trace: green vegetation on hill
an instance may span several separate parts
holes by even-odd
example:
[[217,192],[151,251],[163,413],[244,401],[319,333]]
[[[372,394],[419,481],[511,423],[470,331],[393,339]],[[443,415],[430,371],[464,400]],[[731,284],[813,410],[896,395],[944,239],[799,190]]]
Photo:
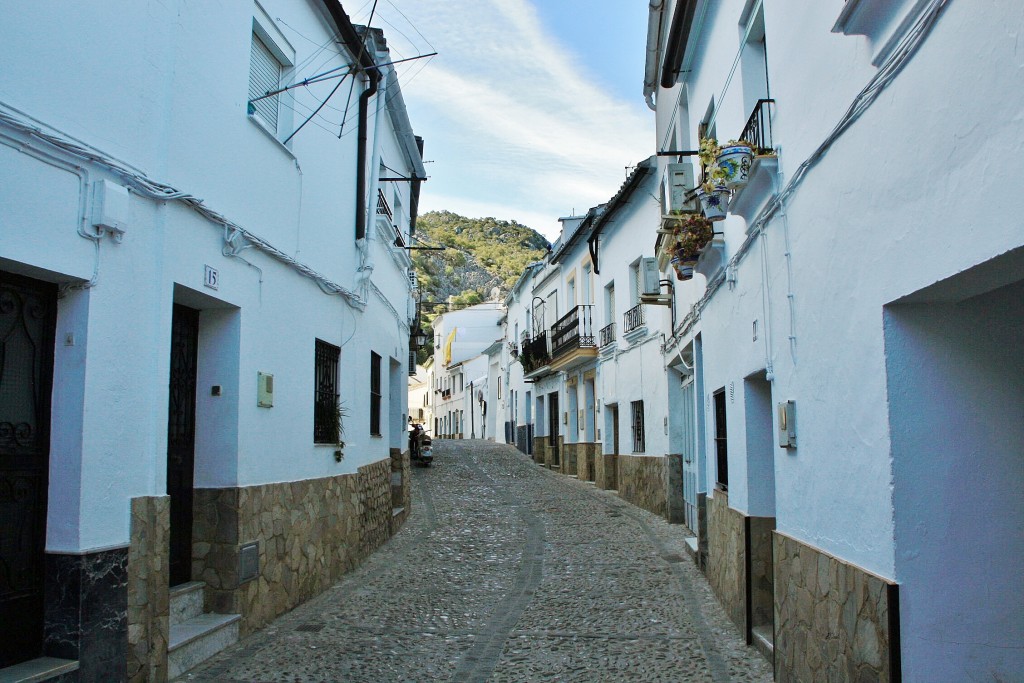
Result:
[[[448,302],[450,297],[455,309],[489,300],[494,289],[498,289],[502,300],[516,282],[528,264],[543,258],[548,246],[547,240],[534,230],[513,220],[508,221],[491,218],[469,218],[447,211],[425,213],[417,218],[417,236],[423,243],[448,247],[443,251],[413,251],[413,260],[423,302]],[[446,310],[446,306],[423,306],[424,328],[431,323],[435,315]],[[421,353],[421,361],[431,354],[432,349],[423,349]]]

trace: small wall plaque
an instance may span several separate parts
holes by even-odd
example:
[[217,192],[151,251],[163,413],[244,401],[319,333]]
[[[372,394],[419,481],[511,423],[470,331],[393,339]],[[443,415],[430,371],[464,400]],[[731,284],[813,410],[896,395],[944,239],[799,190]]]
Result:
[[259,574],[259,541],[243,545],[240,549],[239,558],[239,582],[242,583],[255,579]]

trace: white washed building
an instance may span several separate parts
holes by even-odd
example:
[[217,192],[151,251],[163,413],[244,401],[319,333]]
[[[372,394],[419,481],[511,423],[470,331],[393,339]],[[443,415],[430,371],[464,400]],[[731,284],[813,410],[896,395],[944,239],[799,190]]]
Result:
[[[697,481],[689,495],[700,519],[700,551],[713,588],[746,637],[773,657],[778,680],[964,681],[977,676],[1008,681],[1024,676],[1019,565],[1023,552],[1024,367],[1017,352],[1024,342],[1024,229],[1020,224],[1021,110],[1023,95],[1016,37],[1024,27],[1024,10],[1016,3],[971,4],[939,0],[715,3],[692,0],[652,1],[645,92],[657,107],[657,150],[666,164],[686,163],[702,135],[751,140],[763,149],[722,226],[721,244],[701,258],[708,290],[680,320],[665,344],[666,362],[694,368],[693,397],[676,395],[669,418],[689,430]],[[998,199],[998,211],[978,210],[980,193]]]
[[[43,655],[61,658],[80,680],[164,680],[185,666],[174,654],[183,626],[168,622],[169,603],[202,589],[214,624],[243,635],[326,588],[394,532],[408,507],[405,438],[410,301],[409,258],[400,246],[410,233],[423,168],[393,68],[382,35],[356,29],[335,0],[265,0],[258,2],[31,3],[6,14],[0,33],[0,359],[0,482],[24,492],[16,504],[3,502],[3,564],[12,569],[0,586],[0,668]],[[352,115],[341,131],[339,106],[303,122],[336,89],[346,91],[355,78]],[[316,75],[313,64],[328,77],[311,86],[260,99],[258,94]]]

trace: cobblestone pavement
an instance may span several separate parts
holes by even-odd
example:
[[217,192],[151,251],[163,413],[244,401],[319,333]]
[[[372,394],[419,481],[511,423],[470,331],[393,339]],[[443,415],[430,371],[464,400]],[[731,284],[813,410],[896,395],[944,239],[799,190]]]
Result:
[[346,681],[373,683],[412,681],[528,682],[533,681],[772,681],[771,664],[744,643],[685,551],[685,530],[593,486],[543,469],[511,447],[483,441],[436,441],[434,466],[413,470],[413,513],[403,529],[355,571],[333,587],[180,678],[193,683]]

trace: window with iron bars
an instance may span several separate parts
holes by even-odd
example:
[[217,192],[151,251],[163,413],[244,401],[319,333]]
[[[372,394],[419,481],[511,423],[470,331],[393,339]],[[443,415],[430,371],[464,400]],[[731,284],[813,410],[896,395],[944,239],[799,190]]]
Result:
[[340,437],[340,429],[338,409],[338,390],[337,386],[340,348],[316,338],[315,345],[314,425],[314,443],[337,443]]
[[715,432],[716,460],[716,484],[723,490],[728,490],[727,430],[726,421],[726,400],[724,388],[715,392],[713,396],[714,404]]
[[644,408],[644,402],[642,400],[631,402],[632,420],[631,424],[632,428],[633,453],[641,453],[645,452]]
[[381,436],[380,424],[381,420],[381,356],[371,351],[370,388],[370,432],[372,436]]

